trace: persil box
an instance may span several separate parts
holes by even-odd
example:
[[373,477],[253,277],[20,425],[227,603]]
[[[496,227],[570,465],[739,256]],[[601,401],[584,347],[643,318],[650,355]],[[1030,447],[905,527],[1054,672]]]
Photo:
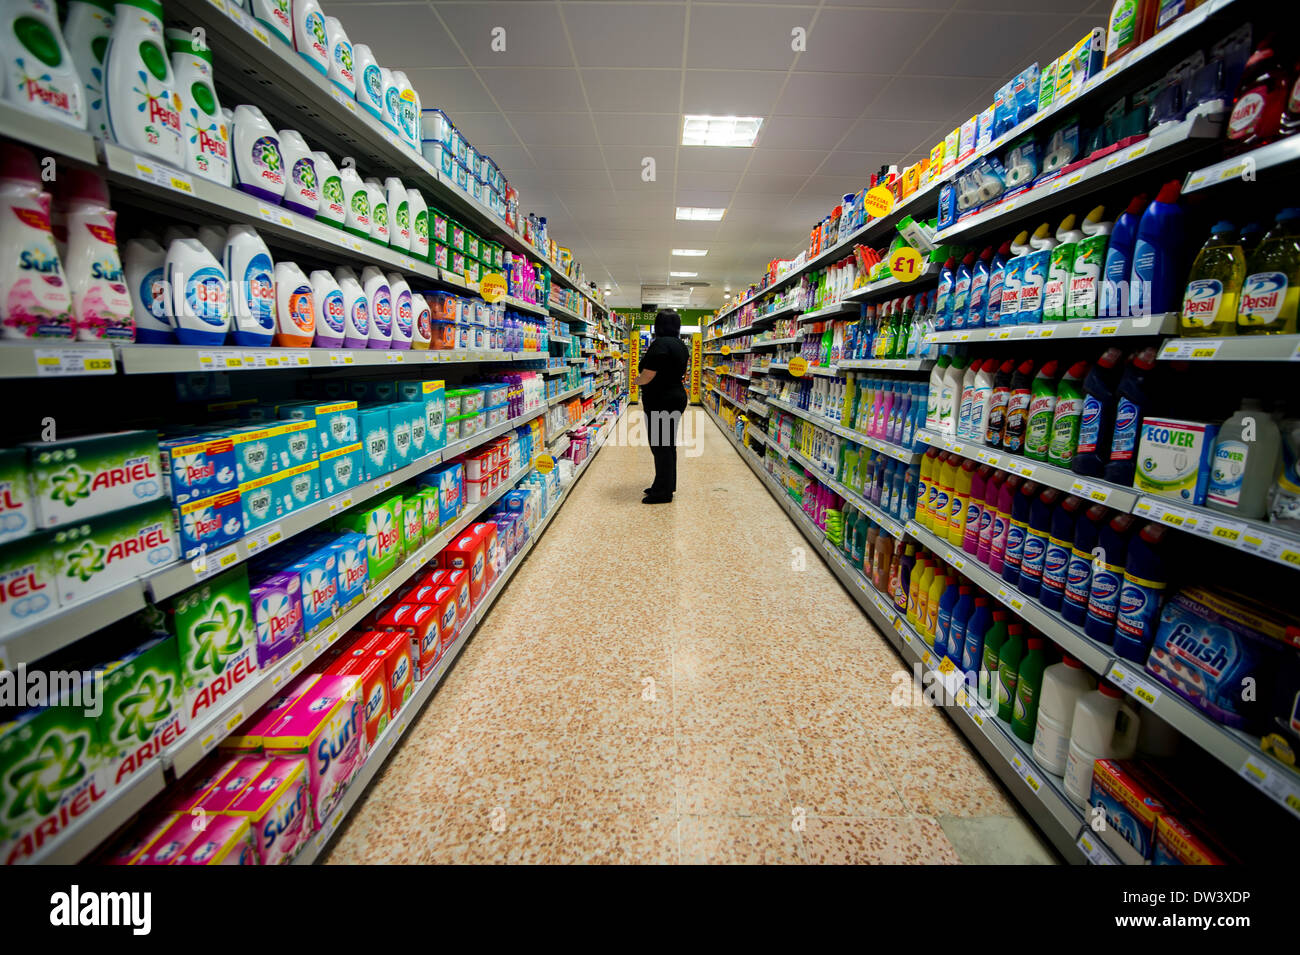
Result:
[[[263,760],[265,767],[254,782],[244,789],[237,799],[224,810],[225,815],[247,823],[251,834],[258,864],[275,865],[290,863],[308,842],[311,835],[307,760],[302,758],[269,758]],[[192,845],[186,854],[194,854]]]
[[373,583],[380,581],[391,573],[399,559],[402,547],[402,496],[396,495],[376,506],[359,508],[348,512],[337,519],[336,524],[340,528],[365,534],[367,539],[367,563],[369,580]]
[[343,613],[360,602],[364,597],[368,580],[368,547],[366,535],[353,531],[342,533],[329,547],[335,552],[338,577],[338,615]]
[[409,555],[415,552],[422,544],[425,538],[424,531],[424,510],[423,503],[417,495],[403,496],[402,524],[404,553]]
[[264,749],[269,757],[306,757],[314,828],[320,829],[329,818],[346,788],[364,763],[367,749],[362,717],[361,681],[354,676],[324,676],[291,706],[288,712],[265,736]]
[[443,526],[454,520],[460,513],[463,497],[464,468],[459,462],[446,465],[421,478],[421,483],[436,489],[439,496],[439,525]]
[[290,569],[298,573],[301,579],[302,623],[304,639],[308,639],[327,628],[337,616],[339,605],[339,579],[337,563],[338,552],[327,546],[314,551],[292,565]]
[[301,596],[301,574],[296,570],[286,570],[257,581],[249,588],[257,634],[258,663],[262,668],[285,657],[303,642],[303,612]]
[[125,431],[61,440],[26,444],[31,486],[40,528],[54,528],[161,498],[164,493],[158,442],[155,434],[143,431]]
[[351,444],[337,446],[328,451],[322,452],[319,458],[319,478],[322,496],[331,496],[355,486],[363,480],[365,468],[362,442],[358,441]]
[[360,408],[358,419],[364,465],[363,474],[365,480],[373,480],[394,470],[392,454],[392,442],[390,418],[387,406]]
[[423,409],[423,421],[426,427],[426,445],[422,453],[427,454],[444,448],[445,439],[445,383],[439,379],[428,381],[399,381],[396,386],[400,401],[414,403]]
[[411,635],[404,629],[387,632],[378,640],[373,652],[375,656],[384,660],[387,675],[390,712],[390,718],[395,720],[400,710],[413,696],[414,690]]
[[345,446],[357,443],[359,439],[357,403],[354,399],[327,403],[304,402],[281,406],[279,410],[279,418],[286,420],[314,420],[316,424],[315,430],[318,450],[320,454]]
[[[331,675],[357,676],[362,682],[362,694],[365,702],[363,716],[368,747],[373,745],[389,724],[390,716],[387,671],[384,660],[363,650],[358,656],[347,656],[339,659],[331,669]],[[376,635],[372,633],[366,635],[368,641],[374,639]]]
[[1214,442],[1218,429],[1218,425],[1168,419],[1147,418],[1143,421],[1133,486],[1141,491],[1196,505],[1203,504],[1210,474],[1210,461]]
[[179,549],[186,559],[195,557],[202,553],[211,553],[241,538],[244,530],[242,497],[237,487],[206,497],[195,497],[178,506],[174,511],[179,532]]
[[1138,864],[1150,859],[1154,850],[1156,821],[1165,809],[1164,805],[1131,762],[1126,760],[1099,759],[1095,762],[1090,801],[1090,806],[1103,808],[1108,825],[1133,848],[1137,856],[1131,862]]
[[441,525],[439,506],[439,496],[435,488],[425,487],[419,490],[415,496],[421,505],[423,520],[423,535],[426,540],[433,539]]
[[169,439],[159,442],[160,465],[164,484],[174,504],[179,506],[193,500],[211,497],[237,488],[237,476],[233,441],[228,437],[189,436]]

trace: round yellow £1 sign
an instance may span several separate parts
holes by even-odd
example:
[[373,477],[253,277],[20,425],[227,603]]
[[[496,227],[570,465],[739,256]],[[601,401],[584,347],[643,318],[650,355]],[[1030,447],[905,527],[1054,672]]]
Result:
[[890,257],[888,262],[892,277],[902,282],[910,282],[918,278],[923,270],[923,260],[920,252],[913,248],[904,246],[896,250]]

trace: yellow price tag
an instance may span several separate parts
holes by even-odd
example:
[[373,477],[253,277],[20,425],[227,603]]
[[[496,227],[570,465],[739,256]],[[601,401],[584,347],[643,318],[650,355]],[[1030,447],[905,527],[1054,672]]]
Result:
[[941,661],[938,668],[940,672],[946,675],[952,674],[955,670],[955,664],[949,657],[945,656]]
[[1285,550],[1280,554],[1280,561],[1293,565],[1300,566],[1300,555],[1293,551]]
[[802,377],[806,375],[808,368],[807,360],[801,356],[795,356],[790,360],[788,368],[789,373],[795,377]]
[[1240,537],[1240,532],[1235,528],[1219,526],[1215,528],[1212,536],[1216,538],[1236,542]]
[[868,214],[873,218],[887,215],[893,210],[895,202],[893,192],[885,186],[877,186],[867,192],[864,198],[864,207]]
[[890,257],[889,264],[891,272],[894,278],[902,282],[910,282],[916,280],[924,269],[923,259],[920,252],[913,248],[904,246],[900,248]]
[[85,361],[84,366],[87,370],[96,371],[112,370],[114,367],[113,360],[105,358],[92,358]]

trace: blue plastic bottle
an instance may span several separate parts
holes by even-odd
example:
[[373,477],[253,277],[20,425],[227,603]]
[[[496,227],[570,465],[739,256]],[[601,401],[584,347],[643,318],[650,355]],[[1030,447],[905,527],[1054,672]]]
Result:
[[997,250],[990,265],[988,283],[982,310],[981,324],[986,327],[996,326],[1000,323],[1001,302],[1005,284],[1005,274],[1008,260],[1011,254],[1009,241],[1003,243]]
[[896,519],[903,519],[905,491],[907,476],[907,467],[900,462],[896,465],[893,480],[893,487],[891,497],[891,507],[889,513]]
[[944,263],[939,274],[935,304],[935,330],[940,331],[951,329],[954,285],[955,281],[956,259],[950,256]]
[[973,586],[963,584],[958,588],[959,594],[951,614],[951,624],[948,632],[947,649],[946,655],[956,664],[960,664],[964,646],[966,628],[974,609]]
[[1131,487],[1136,467],[1136,454],[1142,423],[1149,400],[1144,387],[1146,374],[1155,366],[1156,350],[1152,345],[1130,357],[1116,390],[1118,397],[1108,459],[1104,471],[1106,481]]
[[1022,552],[1018,589],[1028,597],[1037,598],[1040,592],[1046,553],[1051,532],[1052,517],[1060,497],[1060,492],[1052,488],[1046,488],[1033,498],[1030,507],[1030,516]]
[[1033,502],[1036,498],[1041,486],[1032,481],[1025,481],[1014,495],[1012,502],[1010,519],[1007,532],[1005,550],[1003,558],[1002,579],[1013,586],[1017,586],[1020,581],[1020,570]]
[[998,324],[1004,326],[1017,324],[1019,305],[1019,296],[1025,269],[1031,249],[1029,244],[1029,233],[1023,230],[1009,246],[1014,257],[1008,260],[1003,280],[999,319]]
[[966,675],[968,684],[973,681],[982,664],[984,635],[993,623],[992,611],[988,596],[977,596],[974,601],[975,606],[965,628],[961,658],[959,664]]
[[1110,520],[1110,510],[1097,503],[1078,516],[1066,573],[1066,585],[1060,609],[1061,617],[1077,626],[1082,626],[1086,615],[1094,560],[1093,549],[1098,546],[1100,530]]
[[1057,611],[1061,608],[1076,529],[1076,521],[1084,507],[1084,500],[1072,495],[1066,495],[1052,514],[1050,533],[1044,555],[1039,601],[1046,608]]
[[1049,270],[1051,251],[1058,243],[1051,233],[1049,224],[1044,221],[1029,239],[1031,250],[1025,257],[1020,277],[1020,290],[1015,325],[1042,324],[1044,292]]
[[1140,217],[1148,204],[1147,193],[1140,193],[1132,199],[1124,212],[1115,221],[1109,240],[1105,257],[1097,311],[1097,318],[1114,318],[1128,315],[1130,302],[1128,282],[1132,268],[1133,254]]
[[1178,258],[1182,241],[1183,213],[1178,203],[1181,186],[1179,180],[1171,180],[1162,187],[1156,198],[1143,214],[1138,226],[1130,276],[1129,315],[1154,315],[1176,310],[1180,307],[1182,282],[1186,278]]
[[1168,577],[1164,552],[1166,527],[1148,522],[1130,541],[1121,590],[1115,628],[1114,647],[1120,657],[1142,664],[1146,662],[1157,625],[1160,607]]
[[936,655],[941,659],[948,653],[948,642],[952,621],[953,609],[957,602],[960,588],[950,582],[944,590],[939,600],[933,648]]
[[994,253],[993,247],[985,247],[974,264],[972,270],[965,324],[968,329],[982,327],[984,323],[984,311],[987,301],[989,280]]
[[1135,520],[1132,515],[1118,514],[1101,528],[1097,544],[1103,551],[1094,558],[1084,630],[1088,636],[1106,645],[1112,644],[1129,539]]
[[972,269],[975,258],[973,249],[963,257],[956,271],[953,288],[951,329],[960,329],[968,327],[967,323],[972,279]]
[[1114,428],[1115,408],[1118,401],[1117,387],[1120,374],[1117,367],[1124,354],[1117,348],[1108,348],[1090,369],[1082,384],[1084,395],[1077,450],[1070,467],[1077,474],[1098,477],[1103,474],[1110,448],[1110,440]]

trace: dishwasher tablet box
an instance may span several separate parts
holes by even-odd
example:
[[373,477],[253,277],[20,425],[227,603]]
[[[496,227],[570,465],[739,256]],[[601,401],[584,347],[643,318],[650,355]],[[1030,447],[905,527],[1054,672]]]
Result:
[[1236,861],[1229,858],[1206,837],[1181,821],[1175,815],[1166,813],[1157,820],[1155,842],[1152,865],[1225,865],[1232,864]]
[[162,498],[164,494],[160,457],[156,433],[143,431],[124,431],[46,442],[26,443],[32,493],[39,526],[47,530]]
[[355,399],[325,403],[305,402],[280,406],[278,411],[279,417],[286,420],[314,420],[318,452],[322,454],[343,446],[354,444],[359,440],[358,421],[358,406]]
[[179,553],[171,510],[166,501],[160,498],[154,501],[81,521],[75,525],[61,528],[53,533],[54,573],[58,588],[58,603],[63,606],[116,587],[134,578],[145,576],[177,560]]
[[1214,440],[1218,431],[1218,425],[1169,419],[1147,418],[1142,424],[1133,486],[1142,492],[1165,497],[1187,504],[1203,505],[1210,474],[1210,462]]
[[362,480],[373,480],[381,477],[394,470],[390,418],[387,405],[363,407],[359,412],[359,432],[362,445],[364,470]]
[[421,413],[417,405],[401,402],[392,402],[387,405],[392,452],[391,460],[392,470],[403,468],[413,462],[413,419]]
[[1133,857],[1124,861],[1130,864],[1142,864],[1151,859],[1154,851],[1156,823],[1166,807],[1130,760],[1098,759],[1094,766],[1090,806],[1103,808],[1106,824],[1133,849]]
[[234,444],[229,436],[191,436],[166,439],[159,443],[160,465],[164,485],[174,505],[179,506],[188,502],[237,489],[238,485]]
[[359,440],[351,444],[338,446],[320,454],[319,461],[319,479],[322,497],[329,497],[354,487],[364,479],[364,460],[362,444]]
[[[256,865],[279,865],[291,862],[308,843],[311,835],[310,792],[307,759],[295,758],[263,758],[264,767],[254,782],[245,788],[225,810],[223,817],[246,823],[251,833]],[[185,855],[192,858],[203,854],[206,848],[196,849],[193,843]],[[216,864],[213,860],[191,864]]]

